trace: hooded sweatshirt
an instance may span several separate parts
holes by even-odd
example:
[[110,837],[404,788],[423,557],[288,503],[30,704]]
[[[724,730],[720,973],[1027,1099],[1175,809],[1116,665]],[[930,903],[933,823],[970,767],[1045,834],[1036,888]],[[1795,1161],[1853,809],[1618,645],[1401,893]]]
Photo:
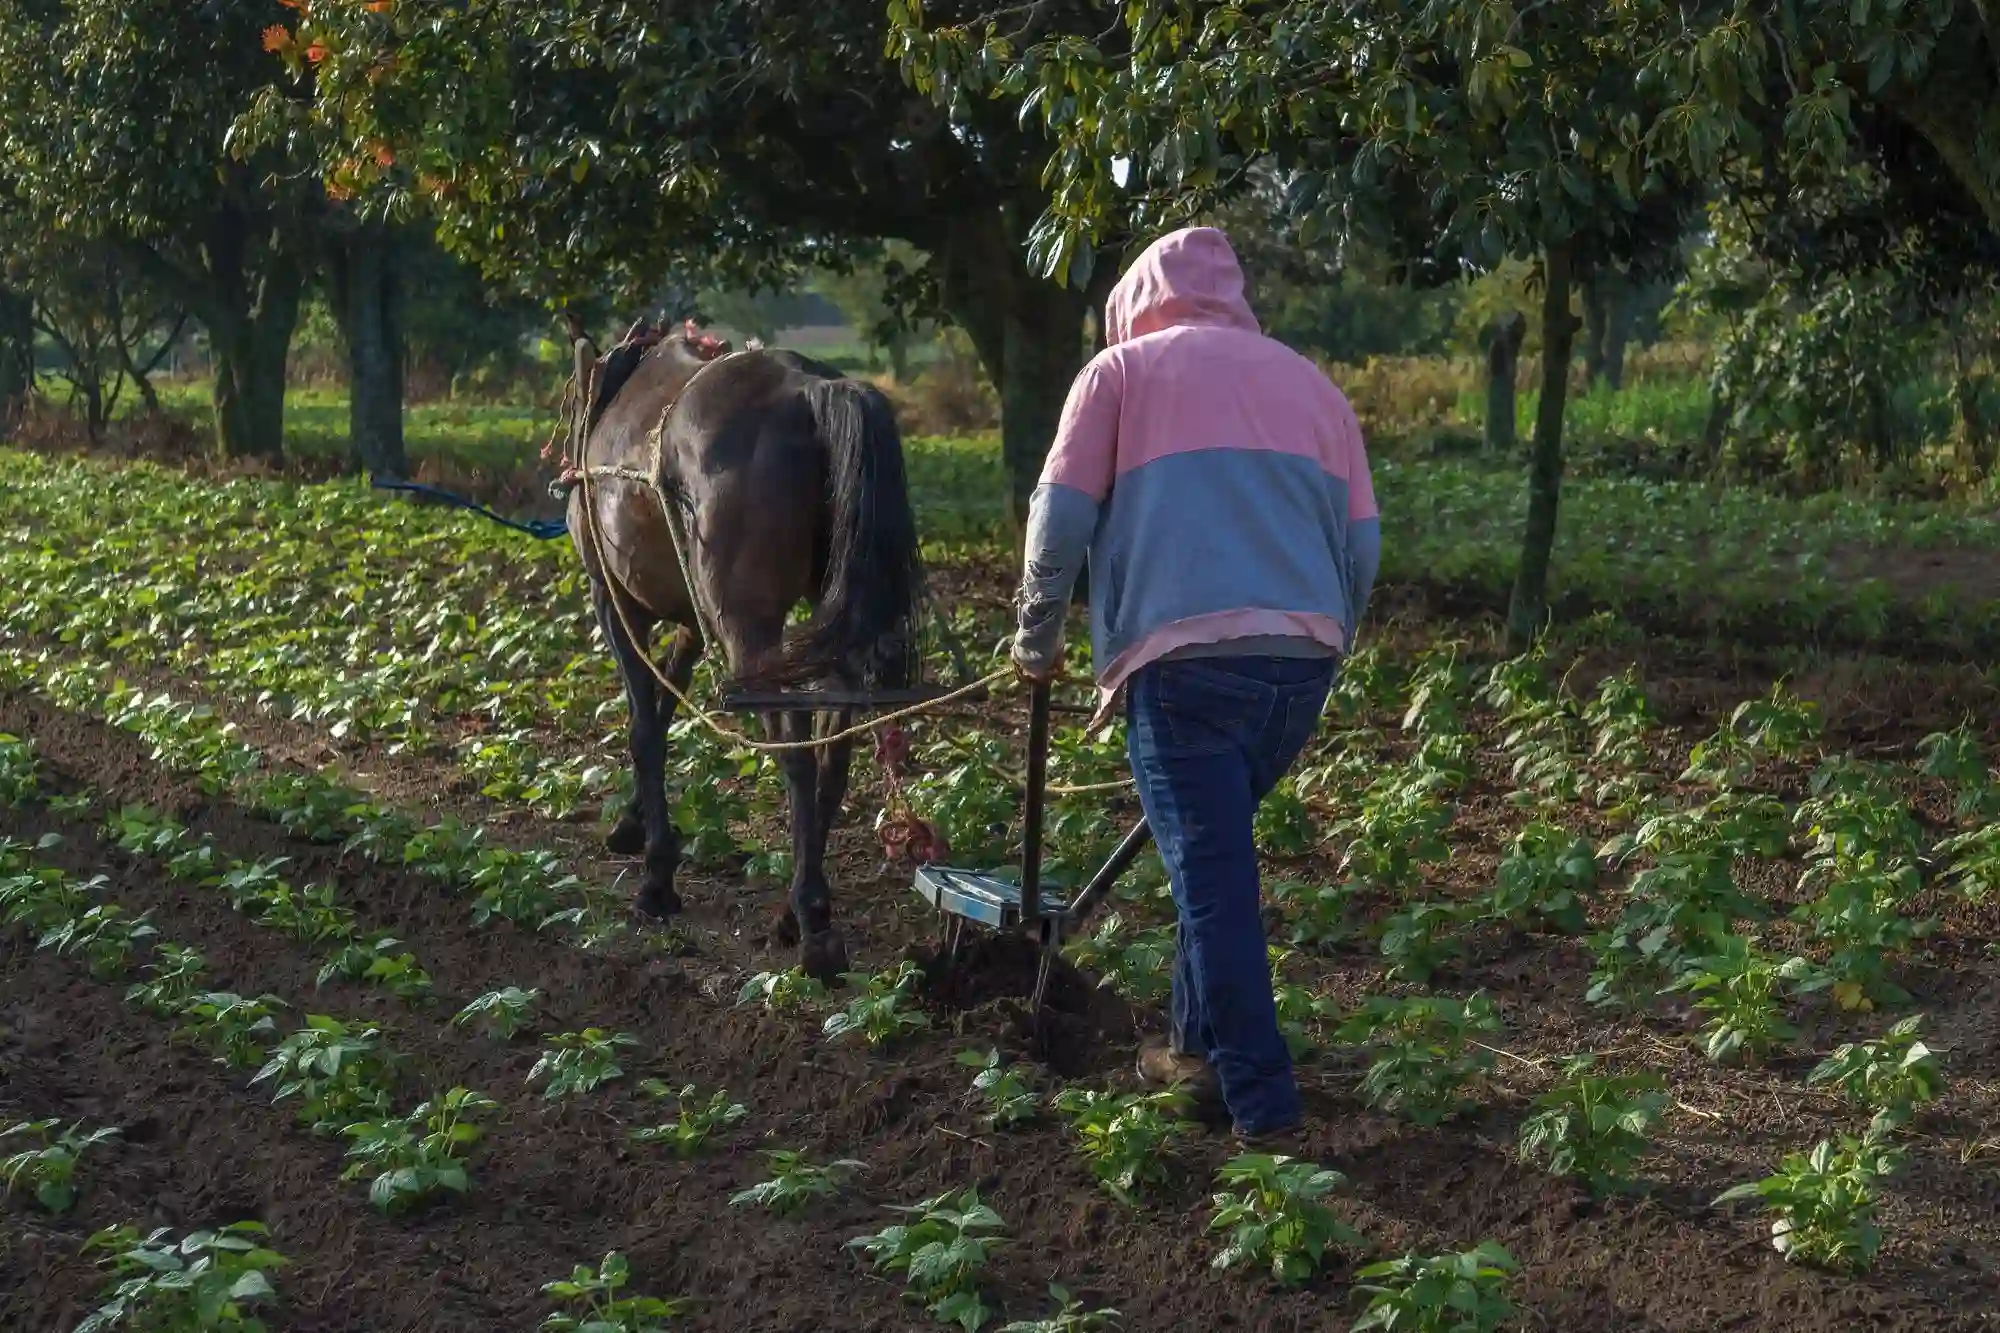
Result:
[[1072,388],[1030,509],[1016,660],[1034,669],[1057,657],[1070,592],[1088,554],[1093,656],[1105,704],[1138,668],[1164,658],[1228,653],[1339,656],[1348,650],[1380,565],[1380,525],[1361,433],[1348,401],[1310,361],[1263,334],[1244,297],[1243,273],[1225,235],[1214,228],[1191,228],[1165,235],[1142,253],[1110,293],[1105,309],[1106,348],[1083,369]]

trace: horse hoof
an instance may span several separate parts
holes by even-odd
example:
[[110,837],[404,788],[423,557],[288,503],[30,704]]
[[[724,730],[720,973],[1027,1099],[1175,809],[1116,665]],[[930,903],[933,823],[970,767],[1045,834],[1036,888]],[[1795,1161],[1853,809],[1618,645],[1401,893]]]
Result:
[[671,885],[655,885],[649,884],[642,887],[634,903],[638,910],[648,916],[658,919],[664,919],[677,914],[682,910],[682,901]]
[[621,819],[605,838],[606,849],[613,855],[635,856],[644,850],[645,836],[643,825],[637,820]]
[[798,953],[800,966],[810,976],[826,984],[832,984],[845,974],[849,967],[849,958],[844,941],[837,931],[830,929],[801,938]]

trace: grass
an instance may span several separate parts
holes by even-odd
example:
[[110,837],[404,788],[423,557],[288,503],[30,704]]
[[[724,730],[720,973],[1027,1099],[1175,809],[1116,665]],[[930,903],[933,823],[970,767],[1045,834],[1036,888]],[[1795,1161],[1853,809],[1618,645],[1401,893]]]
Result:
[[[1918,628],[1955,646],[2000,638],[2000,608],[1953,613],[1946,593],[1914,610],[1925,589],[1891,592],[1872,549],[1991,548],[2000,540],[1962,504],[1864,499],[1835,493],[1794,499],[1757,490],[1613,475],[1578,475],[1566,480],[1554,561],[1558,613],[1573,618],[1606,611],[1641,623],[1764,637],[1820,636],[1867,644]],[[1385,447],[1375,460],[1377,495],[1394,528],[1385,552],[1384,581],[1439,589],[1474,609],[1500,609],[1511,581],[1525,508],[1523,472],[1516,464],[1475,457],[1434,458]],[[912,490],[933,558],[1008,548],[1007,489],[996,438],[985,434],[909,439],[907,447]],[[411,406],[405,418],[413,470],[430,461],[446,477],[499,476],[532,481],[547,468],[537,457],[552,418],[537,406],[444,401]],[[1567,434],[1579,452],[1598,442],[1684,438],[1698,431],[1707,411],[1707,388],[1696,379],[1663,376],[1637,379],[1621,390],[1588,392],[1572,400]],[[288,446],[301,457],[339,457],[346,448],[346,399],[337,389],[300,388],[287,399]],[[185,410],[205,406],[206,385],[170,385],[162,397]],[[1530,391],[1519,400],[1524,434],[1530,430],[1537,397]],[[1478,404],[1461,396],[1460,413],[1476,413]]]

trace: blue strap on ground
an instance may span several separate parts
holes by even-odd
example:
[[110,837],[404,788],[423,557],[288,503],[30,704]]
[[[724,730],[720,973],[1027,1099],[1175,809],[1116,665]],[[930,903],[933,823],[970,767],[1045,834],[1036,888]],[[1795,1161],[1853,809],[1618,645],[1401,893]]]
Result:
[[561,518],[518,520],[501,515],[471,499],[430,485],[394,478],[370,476],[372,488],[425,495],[454,507],[474,512],[498,524],[524,533],[538,540],[549,540],[566,536],[568,531],[566,520]]

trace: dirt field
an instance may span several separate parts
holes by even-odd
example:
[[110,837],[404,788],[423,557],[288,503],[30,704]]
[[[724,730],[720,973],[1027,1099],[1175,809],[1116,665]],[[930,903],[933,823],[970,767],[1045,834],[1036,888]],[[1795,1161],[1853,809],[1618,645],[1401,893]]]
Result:
[[[123,988],[0,930],[0,1120],[47,1116],[123,1127],[124,1141],[84,1160],[79,1206],[57,1221],[16,1199],[0,1208],[0,1328],[67,1330],[95,1305],[104,1277],[77,1248],[95,1228],[124,1222],[189,1228],[255,1217],[288,1257],[274,1328],[386,1332],[531,1328],[551,1307],[538,1288],[615,1248],[630,1257],[637,1291],[694,1299],[685,1327],[715,1330],[908,1330],[928,1319],[842,1245],[893,1220],[886,1207],[976,1185],[1008,1225],[984,1288],[1005,1321],[1046,1315],[1050,1281],[1123,1312],[1129,1330],[1345,1329],[1359,1311],[1353,1271],[1373,1258],[1501,1242],[1521,1265],[1511,1290],[1525,1330],[1958,1330],[2000,1323],[1999,1054],[2000,910],[1930,893],[1921,905],[1944,925],[1894,966],[1945,1065],[1948,1091],[1902,1135],[1908,1161],[1883,1189],[1883,1254],[1864,1277],[1834,1276],[1782,1262],[1756,1209],[1710,1207],[1720,1192],[1867,1118],[1803,1078],[1835,1043],[1879,1033],[1885,1016],[1843,1014],[1820,997],[1790,1007],[1801,1036],[1760,1067],[1718,1068],[1700,1054],[1686,1003],[1666,998],[1632,1014],[1585,1004],[1590,956],[1578,939],[1484,927],[1427,988],[1492,996],[1506,1025],[1471,1112],[1428,1130],[1362,1103],[1356,1063],[1337,1050],[1301,1066],[1311,1120],[1299,1149],[1350,1178],[1333,1203],[1369,1243],[1290,1292],[1255,1274],[1214,1272],[1209,1200],[1215,1170],[1236,1151],[1227,1136],[1196,1136],[1173,1162],[1169,1180],[1128,1209],[1103,1192],[1055,1117],[1001,1133],[986,1128],[956,1053],[993,1046],[1035,1068],[1039,1086],[1129,1087],[1136,1036],[1162,1020],[1071,974],[1058,989],[1051,1049],[1031,1046],[1021,1007],[1031,960],[1001,946],[931,980],[928,1029],[883,1054],[821,1037],[818,1015],[778,1016],[734,1003],[748,975],[792,961],[764,938],[782,895],[732,874],[686,873],[678,928],[589,953],[503,922],[475,930],[463,902],[420,875],[296,836],[150,756],[145,741],[25,687],[0,691],[0,730],[30,740],[41,765],[39,797],[0,813],[0,834],[27,842],[62,835],[42,856],[81,877],[108,874],[111,897],[209,958],[214,986],[378,1024],[402,1063],[398,1106],[455,1084],[485,1091],[503,1110],[471,1162],[471,1194],[398,1221],[379,1217],[341,1176],[341,1150],[121,999]],[[283,858],[294,883],[330,882],[365,925],[394,933],[431,973],[436,995],[418,1006],[339,980],[316,988],[319,957],[109,841],[106,816],[133,803],[174,817],[236,859]],[[629,868],[601,852],[591,820],[546,820],[487,798],[440,753],[333,740],[186,677],[125,663],[120,675],[216,705],[274,765],[330,769],[421,820],[456,813],[507,846],[547,848],[597,882]],[[1517,1158],[1516,1131],[1564,1056],[1588,1049],[1616,1068],[1664,1074],[1674,1098],[1634,1195],[1602,1200]],[[1793,684],[1825,707],[1824,749],[1905,762],[1925,732],[1979,716],[1987,746],[2000,742],[1993,684],[1974,669],[1858,658],[1825,662]],[[868,832],[882,789],[864,759],[836,851],[836,907],[859,966],[874,970],[931,950],[936,929]],[[538,1032],[599,1027],[636,1036],[623,1079],[581,1098],[551,1103],[525,1083],[540,1044],[470,1035],[447,1021],[469,998],[506,985],[542,990]],[[1771,681],[1771,663],[1705,647],[1653,644],[1639,674],[1659,718],[1649,768],[1677,775],[1693,742]],[[1474,778],[1454,799],[1450,857],[1423,873],[1429,897],[1479,893],[1521,822],[1495,717],[1481,707],[1468,720],[1480,743]],[[636,1089],[642,1077],[726,1089],[750,1114],[689,1162],[627,1139],[630,1128],[668,1118]],[[852,1188],[789,1221],[727,1200],[766,1175],[762,1146],[866,1162]],[[1387,990],[1375,944],[1363,937],[1292,957],[1289,976],[1340,1009]],[[1797,900],[1797,860],[1745,864],[1739,878],[1780,907]],[[1561,667],[1578,695],[1635,654],[1598,647]],[[1336,881],[1333,846],[1268,863],[1272,878]],[[1005,589],[988,571],[947,576],[955,600],[997,611]],[[1930,835],[1949,818],[1943,785],[1910,775],[1907,791]],[[1764,765],[1751,784],[1794,802],[1803,795],[1807,765]],[[1436,632],[1410,616],[1383,636],[1392,654],[1413,649]],[[1083,815],[1115,830],[1133,816],[1122,798],[1091,797]],[[1612,824],[1580,807],[1577,828],[1601,838]],[[1390,757],[1414,747],[1380,718]],[[1608,915],[1621,875],[1610,875],[1594,916]],[[988,733],[1013,732],[1012,713],[988,712]]]

